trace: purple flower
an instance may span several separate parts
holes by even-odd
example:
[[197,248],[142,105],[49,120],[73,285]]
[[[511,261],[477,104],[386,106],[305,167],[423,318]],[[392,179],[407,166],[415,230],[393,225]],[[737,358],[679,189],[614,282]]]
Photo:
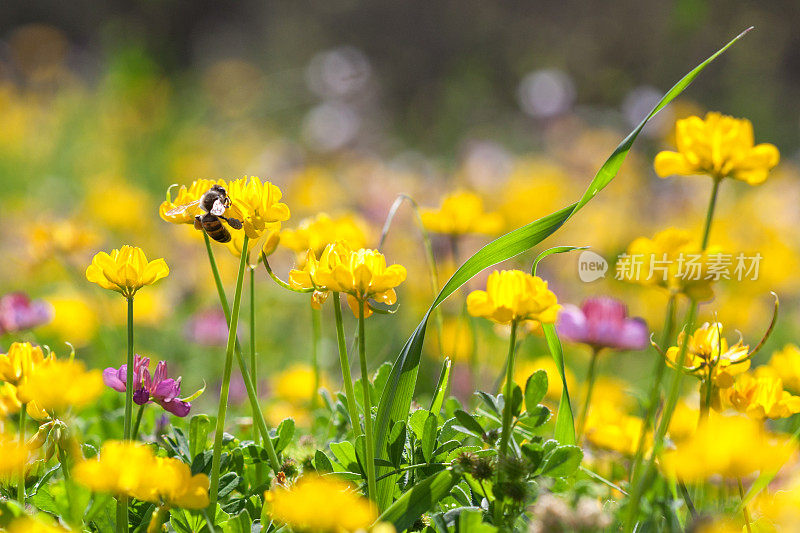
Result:
[[[166,361],[159,361],[152,376],[149,370],[149,358],[134,354],[134,361],[133,381],[134,385],[133,399],[136,404],[142,405],[151,401],[157,403],[165,410],[179,417],[186,417],[191,409],[191,404],[178,398],[181,390],[181,378],[174,379],[168,377]],[[126,392],[127,365],[123,365],[118,369],[111,367],[104,369],[103,378],[106,385],[120,392]]]
[[37,326],[49,323],[53,319],[54,313],[52,306],[48,303],[42,300],[31,300],[24,293],[19,292],[7,294],[0,299],[0,334],[5,333],[13,333],[24,330],[31,329]]
[[206,346],[226,346],[228,337],[228,324],[223,313],[216,310],[211,310],[195,314],[186,324],[184,331],[184,336],[191,342]]
[[596,349],[607,348],[618,350],[640,350],[647,346],[649,338],[647,326],[642,318],[628,318],[627,309],[624,302],[608,297],[587,298],[579,308],[573,305],[565,305],[559,315],[557,330],[560,335],[570,341],[587,344]]

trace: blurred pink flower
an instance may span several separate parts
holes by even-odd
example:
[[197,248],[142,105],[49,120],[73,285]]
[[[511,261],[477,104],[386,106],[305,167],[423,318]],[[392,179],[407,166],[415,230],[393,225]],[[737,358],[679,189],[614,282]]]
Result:
[[210,310],[197,313],[190,318],[186,324],[184,330],[184,335],[187,340],[200,345],[213,347],[226,346],[228,335],[228,324],[222,311],[216,310]]
[[31,300],[24,293],[16,292],[5,295],[0,300],[0,334],[7,333],[13,333],[33,328],[37,326],[49,323],[54,318],[54,311],[51,305],[43,300]]
[[649,337],[647,325],[642,318],[628,318],[627,309],[623,302],[609,297],[596,297],[585,300],[580,308],[573,305],[565,305],[559,315],[557,330],[562,337],[570,341],[589,345],[596,349],[607,348],[618,350],[639,350],[647,346]]

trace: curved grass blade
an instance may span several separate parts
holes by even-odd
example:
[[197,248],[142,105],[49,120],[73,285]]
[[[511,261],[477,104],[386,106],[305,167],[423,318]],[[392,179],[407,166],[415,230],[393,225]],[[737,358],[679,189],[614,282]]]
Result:
[[555,438],[559,443],[570,445],[576,443],[576,438],[574,426],[574,421],[565,373],[565,368],[561,343],[557,335],[554,324],[544,324],[542,325],[548,347],[559,371],[562,381],[562,391],[555,426],[554,434]]
[[444,470],[425,479],[406,492],[379,516],[378,522],[391,522],[399,532],[407,529],[426,512],[433,508],[441,499],[445,497],[460,480],[460,476],[449,470]]
[[[686,89],[706,67],[750,30],[743,32],[688,73],[668,91],[640,124],[626,136],[598,171],[583,195],[577,202],[504,235],[486,245],[464,262],[443,287],[402,349],[394,365],[381,397],[376,420],[375,445],[382,459],[385,442],[392,424],[407,417],[416,383],[418,369],[427,323],[432,312],[448,297],[476,274],[488,267],[511,258],[524,252],[536,245],[560,228],[570,217],[584,206],[614,178],[640,132],[652,117]],[[390,501],[395,481],[394,476],[390,476],[379,482],[377,503],[380,509],[385,509]]]
[[589,248],[589,246],[558,246],[556,247],[550,248],[538,254],[533,263],[532,270],[531,274],[535,276],[537,273],[538,265],[541,260],[550,255],[564,253],[573,251],[578,250],[585,250]]

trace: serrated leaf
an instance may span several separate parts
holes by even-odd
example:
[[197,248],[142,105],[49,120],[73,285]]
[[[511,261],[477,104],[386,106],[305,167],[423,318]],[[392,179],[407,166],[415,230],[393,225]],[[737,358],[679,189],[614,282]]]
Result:
[[[652,117],[676,97],[714,60],[743,35],[742,33],[680,79],[662,98],[640,124],[627,135],[601,167],[580,199],[576,202],[500,237],[489,243],[469,258],[460,266],[443,287],[402,349],[395,362],[379,403],[375,427],[376,449],[384,453],[387,436],[394,423],[407,417],[414,392],[428,319],[439,305],[477,273],[495,264],[511,258],[532,248],[556,231],[613,180],[639,134]],[[377,503],[380,509],[385,509],[391,500],[397,476],[387,476],[379,482]],[[570,418],[569,402],[562,398],[559,414],[565,406]],[[567,423],[562,422],[559,429],[564,433]]]
[[543,370],[537,370],[527,379],[525,389],[525,401],[526,411],[532,412],[544,398],[548,389],[548,382],[547,373]]
[[542,474],[554,477],[568,477],[576,472],[583,458],[583,453],[580,447],[572,445],[557,446],[545,459],[542,469]]

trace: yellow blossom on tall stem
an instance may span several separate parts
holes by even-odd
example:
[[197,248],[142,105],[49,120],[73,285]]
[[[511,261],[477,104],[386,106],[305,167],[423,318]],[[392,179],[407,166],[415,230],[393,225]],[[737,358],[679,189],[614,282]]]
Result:
[[490,235],[498,233],[503,228],[503,218],[499,213],[485,212],[482,198],[473,192],[465,191],[457,191],[444,197],[438,209],[423,209],[420,214],[425,228],[432,232],[456,236],[468,234],[486,234]]
[[282,195],[280,188],[268,181],[263,183],[258,177],[249,177],[228,182],[226,189],[235,209],[241,212],[244,232],[251,239],[258,239],[271,224],[288,220],[290,216],[290,211],[286,204],[280,202]]
[[759,420],[766,418],[774,419],[781,418],[787,418],[800,411],[800,398],[783,389],[782,379],[767,375],[753,375],[745,373],[737,377],[733,386],[725,390],[724,399],[726,404],[738,411],[746,414],[752,418]]
[[193,224],[195,219],[195,212],[191,210],[179,211],[173,211],[175,208],[195,202],[201,199],[205,193],[215,185],[220,185],[224,187],[226,184],[224,180],[199,179],[194,181],[187,187],[181,186],[175,198],[171,199],[171,188],[167,190],[166,200],[159,205],[159,214],[162,219],[168,222],[176,224]]
[[278,487],[266,493],[265,498],[268,508],[267,512],[274,521],[290,526],[293,530],[327,533],[353,532],[366,529],[377,519],[377,510],[370,501],[358,496],[348,483],[329,477],[321,477],[314,475],[306,475],[294,485],[288,488]]
[[765,181],[770,170],[778,164],[780,157],[778,149],[774,145],[766,143],[755,145],[752,123],[746,119],[739,119],[714,112],[708,112],[704,118],[693,116],[677,121],[676,132],[677,152],[665,151],[658,153],[653,164],[658,176],[706,174],[717,180],[728,177],[745,182],[751,185],[757,185]]
[[292,250],[296,253],[301,264],[308,250],[313,250],[315,255],[319,256],[327,245],[339,241],[347,242],[353,248],[357,249],[365,246],[367,242],[366,224],[358,218],[350,214],[332,217],[326,213],[320,213],[314,217],[301,220],[297,228],[281,230],[281,245]]
[[100,252],[95,255],[86,271],[86,276],[88,280],[104,288],[118,292],[127,298],[132,298],[138,290],[145,286],[150,285],[163,278],[169,274],[169,269],[164,259],[159,259],[148,261],[145,254],[141,248],[125,245],[119,249],[115,249],[110,253]]
[[0,355],[0,381],[4,381],[12,385],[16,386],[25,381],[31,374],[36,367],[48,363],[52,360],[52,355],[45,357],[41,347],[27,342],[13,342],[6,353]]

